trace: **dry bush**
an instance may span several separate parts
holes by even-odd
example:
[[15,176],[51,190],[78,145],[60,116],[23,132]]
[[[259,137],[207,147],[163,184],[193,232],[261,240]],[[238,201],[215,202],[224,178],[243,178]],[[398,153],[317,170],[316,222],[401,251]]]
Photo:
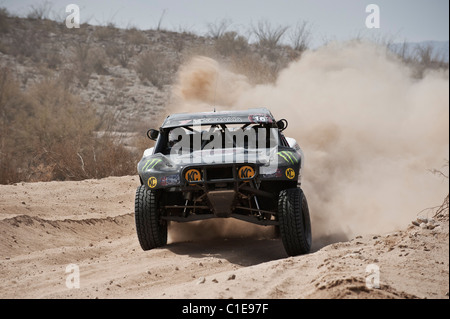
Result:
[[278,64],[269,62],[268,60],[264,59],[258,54],[247,54],[249,55],[237,56],[232,57],[231,62],[231,69],[234,71],[244,75],[249,79],[252,84],[260,84],[273,83],[276,79],[281,68]]
[[293,28],[289,34],[289,38],[291,43],[292,48],[297,51],[302,52],[308,49],[309,45],[311,41],[311,31],[308,22],[304,21],[302,22],[298,22],[294,28]]
[[110,41],[115,39],[118,34],[118,30],[113,23],[109,22],[106,26],[98,26],[95,28],[94,35],[98,40],[103,41]]
[[24,159],[30,151],[29,147],[26,144],[26,137],[23,130],[24,122],[23,120],[32,114],[32,108],[25,96],[20,89],[20,85],[14,77],[12,71],[7,68],[0,68],[0,183],[5,184],[12,183],[21,179],[23,175],[23,169]]
[[148,39],[143,32],[135,28],[131,28],[126,30],[125,35],[125,42],[129,44],[136,45],[141,45],[148,44],[149,40]]
[[221,59],[221,55],[219,53],[216,49],[214,44],[211,44],[203,43],[195,46],[191,46],[184,49],[180,60],[181,64],[188,63],[193,57],[198,56],[202,56],[209,57],[216,60],[220,60]]
[[396,42],[392,36],[372,37],[366,40],[361,34],[353,41],[369,41],[380,47],[385,47],[387,54],[393,55],[412,69],[412,77],[422,79],[426,70],[449,69],[448,53],[445,49],[440,51],[431,43],[410,43],[405,40],[402,42]]
[[13,37],[12,38],[12,42],[9,48],[9,54],[10,54],[16,57],[21,61],[25,58],[30,58],[34,62],[40,62],[42,57],[41,54],[42,41],[36,34],[33,30],[29,29],[21,30],[20,29],[20,33]]
[[136,70],[140,77],[141,81],[147,80],[153,85],[159,89],[162,89],[164,85],[170,84],[172,81],[172,75],[175,68],[174,63],[166,57],[168,56],[161,52],[153,51],[149,51],[140,55],[137,62],[136,66]]
[[41,20],[50,18],[50,14],[52,10],[52,3],[48,1],[44,1],[36,5],[30,5],[30,11],[27,15],[27,18],[32,19],[36,19]]
[[31,171],[28,177],[32,180],[42,180],[44,176],[35,176],[36,168],[41,165],[52,168],[51,174],[45,173],[53,179],[59,180],[70,179],[79,179],[89,177],[84,175],[77,155],[80,151],[89,146],[95,124],[95,114],[92,108],[81,103],[80,99],[66,90],[54,80],[44,80],[30,89],[28,95],[33,104],[34,116],[27,119],[27,127],[32,135],[29,139],[33,149],[33,158],[30,164]]
[[0,33],[4,33],[8,32],[9,28],[8,23],[7,17],[8,19],[9,15],[6,9],[4,8],[0,8]]
[[413,49],[415,49],[415,53],[412,58],[412,64],[416,67],[417,73],[417,77],[423,77],[425,70],[430,69],[448,69],[449,65],[445,58],[444,52],[436,52],[431,44],[424,44],[422,45],[418,45]]
[[103,48],[97,47],[96,47],[89,50],[87,64],[91,67],[93,72],[100,75],[105,75],[109,74],[109,72],[106,67],[107,63],[107,56]]
[[124,93],[124,88],[126,84],[126,80],[122,78],[115,78],[113,81],[113,89],[108,92],[105,99],[105,104],[109,106],[118,106],[125,105],[126,103],[126,96]]
[[162,27],[162,22],[167,12],[167,9],[164,9],[161,14],[156,27],[156,31],[160,31],[162,30],[161,25]]
[[100,120],[91,106],[82,102],[79,97],[73,95],[57,80],[48,79],[36,84],[24,93],[19,89],[19,85],[12,76],[10,71],[2,68],[0,78],[0,113],[1,117],[0,160],[0,183],[10,183],[21,181],[78,180],[88,178],[100,178],[113,175],[134,174],[135,170],[136,156],[117,141],[105,135],[97,136],[94,130],[99,127]]
[[125,68],[127,67],[130,60],[133,56],[134,55],[134,51],[132,47],[127,45],[122,45],[124,46],[121,46],[120,50],[116,56],[117,59],[120,65]]
[[214,39],[218,39],[222,37],[227,31],[231,25],[232,21],[228,19],[222,19],[222,20],[207,24],[207,36],[208,36]]
[[184,35],[179,33],[177,34],[173,34],[175,35],[170,38],[170,42],[172,49],[175,51],[177,58],[179,64],[181,61],[181,54],[185,48],[187,42]]
[[[425,212],[428,217],[430,213],[434,218],[438,217],[442,217],[449,214],[449,194],[447,194],[442,203],[439,205],[421,210],[417,215],[420,215]],[[435,175],[445,179],[448,180],[449,178],[448,173],[446,174],[441,170],[435,169],[431,169],[430,172]],[[447,161],[445,167],[449,168],[449,163],[447,159]]]
[[448,57],[446,57],[446,53],[437,51],[432,44],[419,44],[413,45],[405,41],[401,45],[396,44],[392,41],[375,42],[386,47],[389,53],[392,53],[404,63],[410,67],[413,71],[412,76],[415,78],[423,78],[424,74],[427,70],[447,69],[449,68]]
[[72,61],[73,63],[73,70],[75,75],[83,86],[86,87],[88,84],[92,73],[96,73],[102,75],[110,74],[109,73],[106,67],[107,56],[105,52],[102,48],[96,47],[92,47],[89,42],[81,42],[75,44],[72,51],[73,55]]
[[268,20],[261,20],[255,25],[251,25],[251,31],[256,37],[258,42],[258,46],[263,49],[273,50],[277,48],[289,27],[287,26],[272,26]]
[[231,31],[223,34],[219,36],[215,42],[215,48],[217,52],[224,56],[239,55],[243,55],[247,53],[249,49],[248,40],[243,36],[237,34],[237,32]]
[[123,67],[125,68],[127,67],[130,60],[133,56],[134,55],[134,51],[133,46],[127,43],[122,44],[114,41],[111,41],[105,46],[105,50],[106,54],[109,58],[110,63],[113,64],[119,64]]
[[255,36],[257,40],[257,44],[258,52],[261,56],[267,58],[271,63],[279,64],[282,57],[281,42],[289,28],[288,26],[272,26],[268,20],[260,20],[257,25],[251,25],[250,32]]
[[92,156],[88,152],[86,155],[90,162],[86,162],[86,169],[89,175],[95,178],[100,178],[110,176],[116,176],[131,175],[136,173],[136,165],[139,160],[139,156],[124,147],[124,146],[114,139],[109,137],[104,136],[104,137],[95,140]]
[[[434,210],[433,216],[435,217],[441,215],[448,214],[449,212],[449,195],[448,193],[441,205],[440,205],[433,208],[431,209]],[[448,173],[446,174],[441,170],[434,169],[430,171],[436,175],[441,177],[447,180],[449,179]],[[448,159],[444,167],[449,167],[449,163]]]
[[91,65],[88,62],[88,56],[90,47],[89,43],[84,43],[80,42],[75,44],[73,48],[73,58],[74,68],[73,70],[76,76],[79,80],[82,85],[86,87],[88,84],[92,71]]
[[63,60],[63,55],[62,57],[60,50],[59,52],[59,47],[57,44],[53,43],[49,48],[44,51],[42,55],[42,59],[46,62],[48,68],[51,69],[58,69],[61,64],[62,64]]

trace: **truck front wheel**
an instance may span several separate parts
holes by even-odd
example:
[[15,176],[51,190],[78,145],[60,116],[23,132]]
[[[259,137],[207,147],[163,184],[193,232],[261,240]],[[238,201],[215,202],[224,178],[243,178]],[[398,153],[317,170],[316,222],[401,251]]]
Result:
[[146,188],[143,184],[136,189],[135,204],[135,218],[137,235],[141,246],[143,250],[148,250],[166,245],[168,232],[167,225],[167,221],[161,219],[161,212],[157,196],[155,192]]
[[300,188],[294,188],[290,189],[282,190],[279,195],[278,204],[278,215],[280,235],[286,252],[290,256],[294,256],[309,253],[311,248],[312,237],[311,232],[311,225],[308,204],[305,196],[303,192]]

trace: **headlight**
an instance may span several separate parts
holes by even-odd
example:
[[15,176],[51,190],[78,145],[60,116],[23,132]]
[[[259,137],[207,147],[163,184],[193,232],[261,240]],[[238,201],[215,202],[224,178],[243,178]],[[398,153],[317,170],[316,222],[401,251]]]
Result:
[[186,181],[190,182],[194,182],[201,181],[202,177],[200,171],[197,169],[190,169],[186,171],[185,176]]
[[243,166],[239,169],[238,174],[238,176],[239,178],[244,180],[253,178],[255,174],[255,173],[254,169],[250,166]]

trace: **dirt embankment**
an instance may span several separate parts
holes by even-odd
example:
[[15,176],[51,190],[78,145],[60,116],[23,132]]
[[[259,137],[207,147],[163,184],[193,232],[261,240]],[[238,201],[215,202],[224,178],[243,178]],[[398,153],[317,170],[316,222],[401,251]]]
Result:
[[[449,262],[448,212],[421,226],[410,224],[392,232],[359,236],[344,242],[337,242],[340,237],[316,238],[314,252],[308,255],[288,258],[279,239],[274,239],[266,228],[257,228],[243,222],[231,220],[212,221],[198,225],[177,225],[171,229],[172,237],[167,247],[145,252],[140,249],[136,236],[133,213],[135,189],[139,182],[137,177],[128,176],[76,182],[27,183],[0,187],[0,298],[448,298]],[[75,264],[79,269],[80,287],[70,289],[66,284],[72,273],[67,266]],[[210,230],[207,236],[201,237],[208,229],[217,231],[217,237]],[[379,289],[369,287],[376,284],[379,278]]]

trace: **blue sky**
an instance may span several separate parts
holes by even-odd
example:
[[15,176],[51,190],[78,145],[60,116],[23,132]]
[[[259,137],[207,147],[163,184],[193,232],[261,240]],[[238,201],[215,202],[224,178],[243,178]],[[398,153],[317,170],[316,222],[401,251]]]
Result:
[[[228,19],[233,22],[231,28],[243,34],[248,30],[251,23],[255,24],[262,19],[267,19],[273,26],[282,25],[294,26],[298,21],[307,21],[313,33],[313,46],[331,40],[344,40],[360,35],[371,37],[387,37],[400,42],[405,40],[413,42],[429,40],[449,41],[449,0],[281,0],[117,0],[50,0],[52,10],[64,16],[64,7],[72,2],[80,7],[81,21],[93,24],[106,24],[112,21],[116,26],[125,28],[132,26],[145,30],[155,28],[161,16],[165,12],[162,22],[162,27],[171,30],[185,30],[205,34],[207,23]],[[19,0],[0,0],[0,7],[5,7],[11,13],[24,17],[30,10],[31,5],[38,6],[45,1]],[[380,29],[367,29],[364,23],[368,14],[365,10],[367,5],[373,3],[380,7]]]

